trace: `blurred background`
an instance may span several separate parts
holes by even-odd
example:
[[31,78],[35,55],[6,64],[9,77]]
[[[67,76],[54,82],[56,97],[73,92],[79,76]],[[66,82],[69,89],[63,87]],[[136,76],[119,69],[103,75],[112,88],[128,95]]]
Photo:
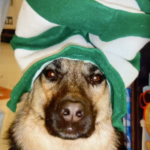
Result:
[[10,95],[11,91],[20,79],[22,75],[22,73],[14,57],[13,49],[12,48],[10,44],[10,41],[14,35],[16,27],[17,20],[22,1],[23,0],[0,0],[0,48],[0,150],[8,150],[8,145],[6,141],[4,139],[6,135],[6,132],[13,119],[15,114],[10,111],[7,107],[6,105],[10,97]]

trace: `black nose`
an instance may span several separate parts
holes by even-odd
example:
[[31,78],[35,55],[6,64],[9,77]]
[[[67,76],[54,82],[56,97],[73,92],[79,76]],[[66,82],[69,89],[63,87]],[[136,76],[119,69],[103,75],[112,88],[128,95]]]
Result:
[[70,101],[66,100],[68,101],[65,101],[61,104],[60,109],[61,116],[62,116],[65,121],[70,122],[77,122],[83,118],[85,114],[85,110],[84,106],[85,107],[82,103],[78,102],[74,102]]

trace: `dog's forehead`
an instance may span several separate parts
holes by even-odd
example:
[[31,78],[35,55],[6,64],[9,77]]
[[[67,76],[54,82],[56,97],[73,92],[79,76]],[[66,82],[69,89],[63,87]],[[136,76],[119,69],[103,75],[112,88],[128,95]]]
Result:
[[55,60],[48,64],[48,65],[44,68],[48,70],[49,69],[55,70],[56,69],[62,72],[66,72],[71,71],[69,72],[76,70],[77,70],[85,74],[89,74],[96,73],[103,74],[101,70],[94,64],[93,63],[79,60],[72,60],[64,58],[59,59]]

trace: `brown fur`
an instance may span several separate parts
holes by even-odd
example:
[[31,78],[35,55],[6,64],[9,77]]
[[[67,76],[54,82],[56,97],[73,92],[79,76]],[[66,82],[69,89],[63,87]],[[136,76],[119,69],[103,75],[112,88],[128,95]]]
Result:
[[[62,59],[59,61],[55,61],[55,63],[51,63],[46,67],[55,70],[57,67],[57,71],[60,76],[58,82],[51,82],[45,77],[43,73],[35,80],[32,90],[28,93],[24,94],[21,99],[19,111],[17,112],[17,116],[11,128],[10,129],[11,139],[13,139],[14,149],[28,150],[117,150],[120,144],[118,140],[119,138],[114,129],[112,125],[111,116],[112,118],[112,111],[110,101],[110,90],[106,80],[104,79],[101,83],[95,84],[90,82],[89,77],[93,74],[102,74],[100,70],[91,68],[94,66],[90,63],[85,63],[82,61]],[[86,95],[86,99],[90,99],[91,104],[93,107],[95,113],[96,111],[95,129],[91,136],[87,138],[80,138],[72,140],[63,139],[59,137],[50,135],[47,130],[45,126],[45,113],[44,111],[45,107],[51,103],[54,97],[58,98],[66,92],[65,96],[80,97]],[[13,147],[13,143],[11,146]]]

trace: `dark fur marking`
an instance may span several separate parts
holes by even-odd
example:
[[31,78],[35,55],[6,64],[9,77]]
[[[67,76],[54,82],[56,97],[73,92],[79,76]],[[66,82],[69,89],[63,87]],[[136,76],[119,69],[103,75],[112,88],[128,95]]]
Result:
[[98,70],[100,69],[96,66],[92,64],[89,70],[89,71],[92,75],[96,70]]
[[56,59],[58,60],[55,60],[51,63],[55,65],[57,69],[61,69],[61,59]]
[[115,128],[116,135],[117,133],[119,143],[118,148],[118,150],[127,150],[126,144],[127,140],[126,137],[123,132],[121,132],[116,129]]
[[7,137],[5,138],[9,141],[10,149],[8,150],[20,150],[22,149],[18,146],[13,134],[15,133],[13,133],[14,123],[12,123],[12,124],[7,132]]

